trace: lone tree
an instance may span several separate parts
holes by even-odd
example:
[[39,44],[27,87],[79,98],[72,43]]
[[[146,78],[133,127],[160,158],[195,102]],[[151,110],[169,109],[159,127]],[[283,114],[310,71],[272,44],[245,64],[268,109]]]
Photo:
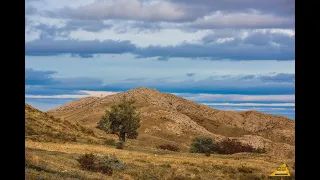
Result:
[[112,106],[110,110],[106,110],[106,112],[98,124],[97,128],[103,130],[107,133],[116,134],[119,138],[120,141],[125,142],[125,138],[134,139],[136,139],[138,135],[137,131],[140,126],[140,116],[135,105],[135,100],[131,99],[126,99],[128,98],[124,97],[123,98],[119,104],[115,105]]

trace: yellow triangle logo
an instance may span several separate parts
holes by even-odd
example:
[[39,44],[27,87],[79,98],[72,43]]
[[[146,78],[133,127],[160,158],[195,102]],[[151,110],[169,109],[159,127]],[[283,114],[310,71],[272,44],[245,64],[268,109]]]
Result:
[[285,163],[283,165],[276,170],[271,174],[269,175],[272,176],[290,176],[290,174],[287,167]]

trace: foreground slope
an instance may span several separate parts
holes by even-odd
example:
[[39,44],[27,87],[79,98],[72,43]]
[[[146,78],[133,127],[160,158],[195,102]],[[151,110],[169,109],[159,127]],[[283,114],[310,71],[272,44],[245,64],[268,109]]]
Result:
[[97,140],[94,133],[91,129],[84,127],[78,124],[71,123],[67,121],[51,116],[33,107],[28,104],[25,104],[25,136],[26,140],[42,141],[65,142],[76,142],[80,141],[85,142],[90,141]]
[[[232,179],[246,180],[249,179],[268,179],[268,176],[276,169],[283,164],[283,160],[276,159],[273,157],[265,154],[245,153],[240,153],[232,155],[222,155],[214,154],[209,157],[204,156],[203,154],[179,153],[160,150],[126,147],[125,150],[118,150],[111,146],[93,145],[74,143],[64,143],[38,142],[26,141],[26,160],[29,165],[26,169],[26,180],[42,179],[46,180],[57,179],[64,179],[77,180],[81,179],[92,180],[104,180],[108,179],[117,180],[133,180],[137,179],[146,180],[173,180],[178,179],[185,180]],[[103,174],[81,170],[76,159],[79,155],[87,152],[92,152],[98,155],[102,155],[115,154],[116,157],[127,165],[127,168],[122,171],[116,171],[111,177]],[[285,179],[294,179],[294,160],[285,160],[291,176]]]
[[135,99],[142,117],[141,128],[140,126],[138,140],[134,141],[137,145],[150,146],[154,147],[162,143],[175,143],[182,147],[182,149],[187,150],[192,139],[197,136],[210,136],[218,140],[228,137],[237,139],[243,142],[248,143],[256,147],[266,148],[268,152],[281,156],[294,156],[294,144],[295,140],[294,131],[294,121],[285,117],[266,114],[254,111],[238,112],[218,110],[171,94],[160,92],[154,89],[144,88],[137,88],[125,92],[107,96],[102,98],[94,97],[83,98],[69,103],[58,108],[48,111],[48,113],[74,123],[78,123],[89,128],[95,129],[97,123],[108,108],[112,105],[119,102],[123,96]]

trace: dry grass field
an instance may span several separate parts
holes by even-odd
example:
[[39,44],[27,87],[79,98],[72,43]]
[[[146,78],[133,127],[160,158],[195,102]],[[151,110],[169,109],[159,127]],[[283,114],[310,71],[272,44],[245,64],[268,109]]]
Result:
[[[205,180],[214,179],[241,179],[245,180],[249,179],[279,179],[276,177],[268,177],[274,170],[286,162],[292,177],[282,177],[285,179],[294,179],[294,171],[292,168],[294,161],[289,159],[277,159],[265,154],[245,153],[241,153],[230,155],[223,155],[213,154],[209,157],[200,154],[173,152],[162,150],[132,146],[127,147],[123,150],[119,150],[112,146],[88,144],[74,143],[33,142],[28,140],[26,143],[26,162],[28,165],[26,168],[26,179],[31,180],[49,179],[56,180],[64,179],[71,180],[81,179],[96,180],[110,179],[145,180],[160,180],[164,179],[171,180],[178,180],[201,179]],[[121,161],[127,165],[125,169],[120,171],[115,171],[112,176],[108,176],[101,173],[92,172],[81,170],[79,164],[76,159],[81,155],[90,152],[100,156],[114,154]]]

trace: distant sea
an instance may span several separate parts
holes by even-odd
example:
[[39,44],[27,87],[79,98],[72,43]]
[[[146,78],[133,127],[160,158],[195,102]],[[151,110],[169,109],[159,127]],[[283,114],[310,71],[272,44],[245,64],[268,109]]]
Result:
[[223,110],[237,111],[238,112],[252,110],[263,112],[263,113],[276,115],[285,116],[293,120],[295,120],[295,103],[289,102],[201,102],[197,101],[198,103],[203,104],[216,109]]

